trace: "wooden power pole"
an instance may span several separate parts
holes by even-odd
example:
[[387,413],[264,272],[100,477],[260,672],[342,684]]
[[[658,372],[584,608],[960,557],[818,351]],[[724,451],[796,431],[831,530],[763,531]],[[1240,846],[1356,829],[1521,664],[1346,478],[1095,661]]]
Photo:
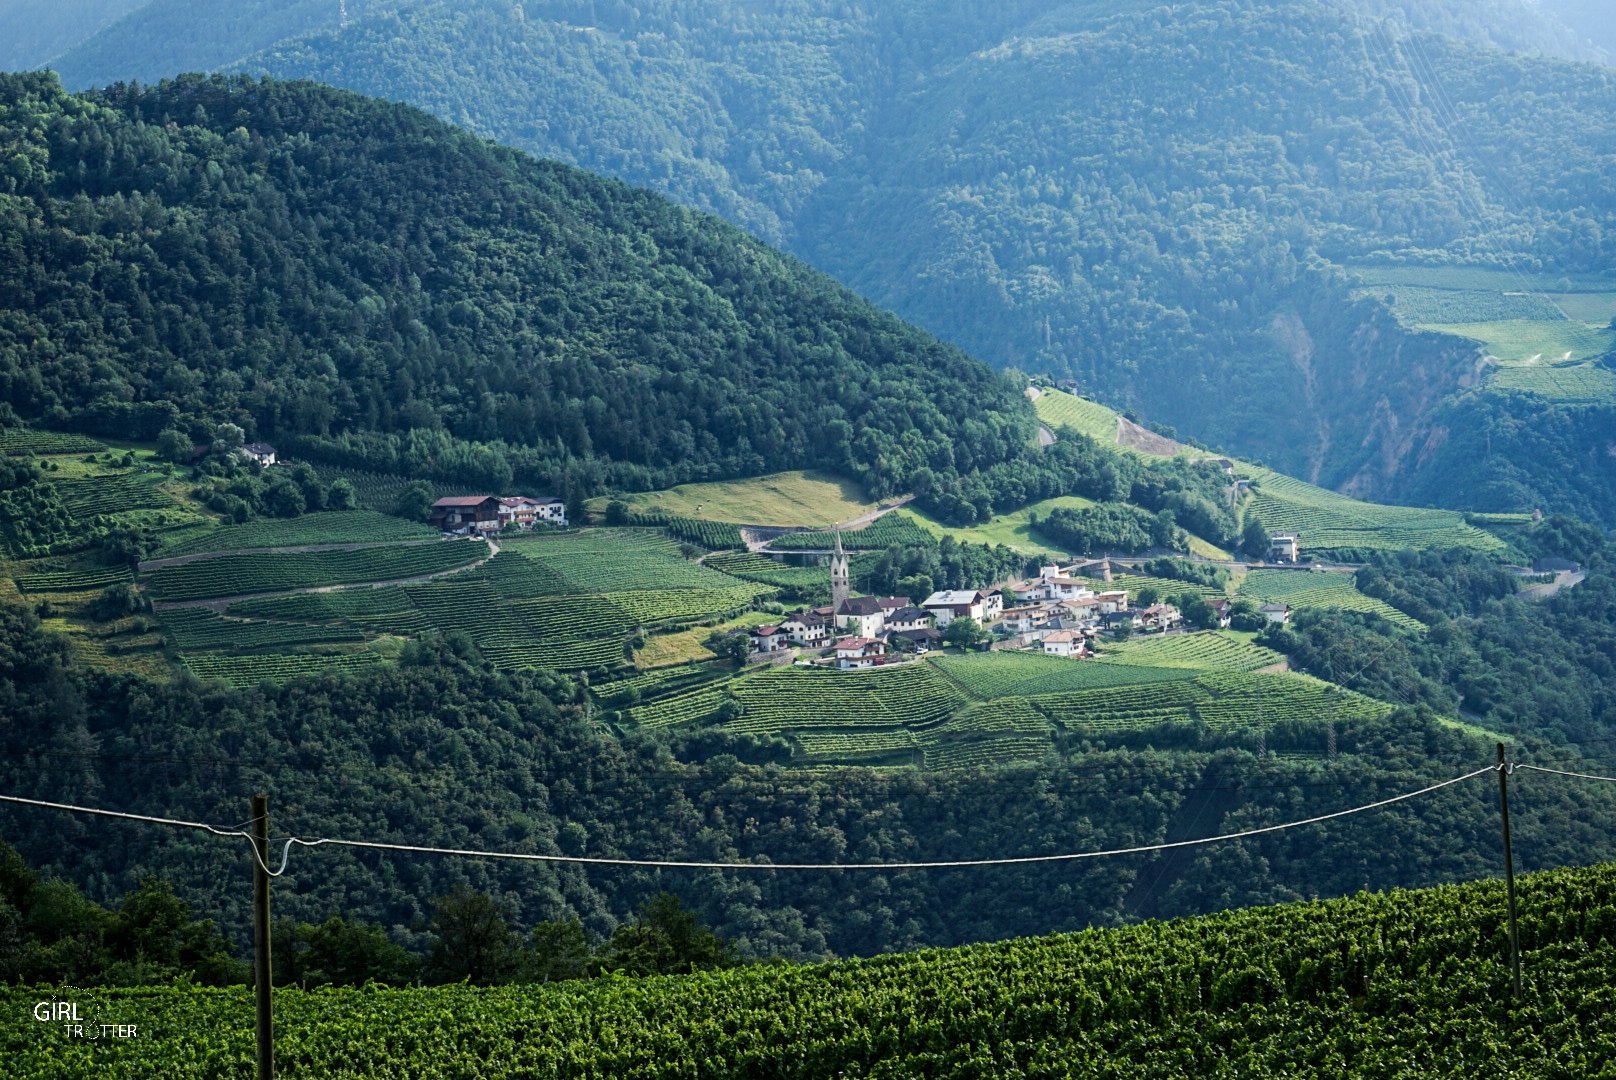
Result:
[[1513,994],[1518,1003],[1522,997],[1522,977],[1517,915],[1517,906],[1510,825],[1508,789],[1508,774],[1505,745],[1501,741],[1497,745],[1497,766],[1506,880],[1508,930],[1511,958]]
[[272,1080],[274,1074],[271,993],[271,971],[269,893],[271,879],[267,868],[269,858],[267,796],[258,792],[251,797],[252,823],[252,839],[255,850],[253,903],[254,921],[254,971],[256,1018],[257,1080]]

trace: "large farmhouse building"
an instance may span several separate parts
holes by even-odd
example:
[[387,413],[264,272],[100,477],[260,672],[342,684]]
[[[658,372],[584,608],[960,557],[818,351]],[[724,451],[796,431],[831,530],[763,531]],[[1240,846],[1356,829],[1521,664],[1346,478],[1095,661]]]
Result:
[[538,524],[567,525],[565,502],[553,497],[472,495],[446,497],[436,501],[431,508],[429,523],[446,531],[495,531],[506,527],[530,528]]

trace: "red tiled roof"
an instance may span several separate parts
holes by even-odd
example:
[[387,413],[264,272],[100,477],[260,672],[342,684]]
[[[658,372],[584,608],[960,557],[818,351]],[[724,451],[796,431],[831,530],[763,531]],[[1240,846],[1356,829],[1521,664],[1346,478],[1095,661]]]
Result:
[[472,507],[477,506],[496,497],[489,495],[474,495],[470,496],[455,496],[442,498],[433,503],[434,508],[441,507]]

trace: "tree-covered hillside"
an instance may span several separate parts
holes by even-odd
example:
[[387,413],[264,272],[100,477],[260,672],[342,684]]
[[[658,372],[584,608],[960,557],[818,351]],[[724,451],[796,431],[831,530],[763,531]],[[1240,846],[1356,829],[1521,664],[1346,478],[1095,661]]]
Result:
[[[1474,2],[1199,0],[1189,3],[965,5],[953,1],[642,4],[582,1],[352,4],[341,28],[328,8],[278,8],[278,41],[258,19],[248,35],[219,4],[157,0],[57,62],[71,86],[213,64],[329,82],[418,105],[497,140],[651,187],[736,222],[989,362],[1075,378],[1090,393],[1314,481],[1368,496],[1495,510],[1550,508],[1604,515],[1616,499],[1616,474],[1578,433],[1616,422],[1616,404],[1459,396],[1476,378],[1474,343],[1394,325],[1375,295],[1357,296],[1334,268],[1348,259],[1489,266],[1543,279],[1612,265],[1613,211],[1605,184],[1616,72],[1545,56],[1593,57],[1578,10],[1509,0]],[[1550,433],[1545,447],[1494,437],[1480,454],[1443,452],[1448,433],[1493,428],[1498,414]],[[1518,458],[1530,449],[1544,457],[1523,485]],[[1552,288],[1522,277],[1516,291]]]
[[1092,393],[1319,482],[1373,496],[1454,502],[1454,491],[1482,493],[1487,509],[1608,506],[1616,481],[1596,455],[1590,500],[1573,429],[1612,422],[1612,405],[1550,405],[1552,441],[1533,483],[1522,491],[1509,452],[1458,458],[1438,452],[1430,433],[1484,426],[1490,410],[1529,416],[1541,401],[1468,401],[1438,421],[1446,402],[1474,379],[1475,345],[1459,338],[1420,334],[1393,324],[1374,296],[1354,301],[1335,265],[1357,259],[1496,266],[1514,271],[1597,272],[1612,264],[1613,209],[1604,186],[1616,77],[1609,69],[1491,51],[1480,43],[1552,52],[1557,34],[1513,5],[1195,3],[1178,5],[1010,5],[975,11],[932,0],[893,5],[799,5],[765,11],[716,1],[694,6],[419,4],[275,47],[246,67],[331,81],[414,102],[504,141],[627,178],[727,216],[990,362],[1073,377]]
[[876,497],[904,489],[921,468],[944,481],[1024,455],[1034,422],[1024,397],[978,362],[877,310],[821,275],[718,222],[617,183],[490,145],[411,109],[316,86],[200,79],[71,98],[46,74],[0,80],[0,133],[8,158],[0,189],[0,389],[17,414],[107,434],[147,438],[176,425],[205,440],[213,422],[233,421],[259,437],[296,438],[300,454],[392,472],[405,460],[442,478],[498,487],[517,475],[568,495],[818,465],[859,477]]

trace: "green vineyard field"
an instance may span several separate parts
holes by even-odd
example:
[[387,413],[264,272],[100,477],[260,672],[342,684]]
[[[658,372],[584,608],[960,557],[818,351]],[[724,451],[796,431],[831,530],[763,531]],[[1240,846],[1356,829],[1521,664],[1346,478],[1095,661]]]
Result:
[[179,601],[373,581],[404,579],[443,572],[487,558],[488,548],[481,541],[457,540],[345,551],[231,555],[156,569],[144,575],[144,584],[158,601]]
[[[277,989],[275,995],[278,1066],[287,1077],[565,1078],[591,1080],[745,1077],[815,1080],[831,1077],[1023,1077],[1041,1080],[1129,1077],[1594,1077],[1608,1075],[1616,1048],[1610,1017],[1616,974],[1616,866],[1528,874],[1519,879],[1524,997],[1511,997],[1503,883],[1495,880],[1232,911],[1195,918],[808,965],[764,964],[678,977],[597,980],[502,987]],[[67,1080],[97,1076],[193,1079],[251,1076],[254,1051],[252,988],[152,987],[95,991],[102,1012],[148,1037],[88,1041],[32,1021],[40,988],[0,986],[0,1029],[0,1059],[15,1080]],[[1051,850],[1083,846],[1068,836]]]
[[127,566],[97,567],[79,570],[40,570],[18,574],[15,580],[24,593],[56,592],[80,592],[97,590],[132,580],[132,574]]
[[340,479],[348,481],[354,487],[357,505],[365,509],[386,513],[393,511],[406,489],[416,482],[425,482],[432,492],[433,499],[451,496],[477,494],[475,490],[459,485],[449,485],[393,474],[376,473],[322,464],[313,467],[322,482],[328,484]]
[[163,478],[159,473],[126,473],[79,479],[59,479],[52,482],[64,506],[76,518],[82,520],[93,517],[141,508],[160,509],[174,506],[175,502],[158,488]]
[[1581,404],[1608,404],[1616,400],[1616,372],[1590,363],[1567,364],[1511,364],[1494,367],[1486,385],[1490,389],[1519,391],[1563,402]]
[[1181,635],[1138,637],[1104,646],[1102,658],[1113,663],[1171,668],[1189,668],[1215,670],[1252,671],[1281,662],[1284,658],[1281,654],[1222,632],[1201,632]]
[[764,555],[748,552],[737,552],[712,556],[705,560],[705,565],[737,578],[785,588],[810,589],[822,587],[828,596],[829,572],[827,567],[819,566],[801,567],[791,566]]
[[746,545],[738,524],[683,517],[659,513],[636,513],[630,516],[634,525],[661,527],[675,538],[713,550],[744,549]]
[[0,428],[0,454],[13,456],[30,455],[47,456],[51,455],[97,453],[104,451],[107,447],[93,439],[79,434],[54,432],[22,427]]
[[1223,598],[1226,594],[1221,588],[1174,579],[1127,573],[1114,574],[1111,583],[1097,581],[1090,587],[1097,592],[1118,589],[1128,591],[1130,604],[1137,602],[1141,590],[1147,588],[1155,591],[1159,599],[1164,600],[1171,596],[1190,593],[1209,599]]
[[172,557],[205,552],[327,544],[384,543],[436,539],[439,534],[429,527],[369,510],[314,512],[290,519],[257,519],[241,524],[222,527],[200,536],[187,537],[163,548],[161,557]]
[[740,718],[725,725],[733,729],[758,734],[792,734],[808,729],[914,727],[940,722],[966,701],[964,694],[927,663],[916,663],[869,671],[847,672],[827,669],[790,667],[771,670],[739,679],[730,685],[730,692],[745,710]]
[[[900,512],[893,512],[860,529],[841,532],[843,548],[850,551],[880,549],[894,546],[930,543],[931,535],[912,519]],[[769,545],[781,549],[831,549],[835,542],[835,533],[822,530],[787,534]]]
[[932,657],[927,661],[974,699],[992,699],[1009,696],[1027,696],[1193,678],[1195,670],[1087,661],[1020,651],[1000,651],[990,653]]
[[1061,391],[1044,390],[1034,402],[1035,411],[1042,422],[1052,429],[1068,427],[1105,445],[1115,446],[1118,438],[1118,419],[1116,413],[1102,405]]
[[297,653],[232,655],[213,653],[201,653],[184,656],[183,662],[198,678],[223,682],[236,686],[253,686],[265,681],[274,682],[363,669],[381,663],[381,656],[370,652],[352,653]]
[[361,641],[366,635],[356,630],[338,627],[242,620],[223,616],[204,608],[179,608],[161,611],[159,619],[174,646],[188,653],[195,651],[235,652],[281,648],[302,645]]
[[1254,514],[1269,532],[1298,532],[1304,556],[1334,549],[1378,550],[1448,548],[1470,548],[1485,551],[1501,550],[1504,544],[1494,536],[1466,523],[1461,513],[1364,503],[1265,469],[1247,466],[1241,469],[1256,485],[1247,513]]
[[1287,604],[1294,608],[1332,608],[1376,614],[1395,624],[1413,629],[1423,629],[1418,621],[1380,600],[1360,593],[1351,574],[1280,570],[1254,570],[1241,582],[1240,595],[1260,603],[1274,602]]

